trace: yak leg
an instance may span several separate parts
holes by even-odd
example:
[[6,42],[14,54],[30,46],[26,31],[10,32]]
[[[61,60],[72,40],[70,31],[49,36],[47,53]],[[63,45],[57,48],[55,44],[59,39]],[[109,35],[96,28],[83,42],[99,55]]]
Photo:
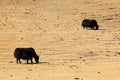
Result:
[[31,59],[31,64],[33,64],[33,62],[31,58],[30,61]]
[[91,26],[91,29],[94,30],[94,26]]
[[83,28],[84,29],[85,29],[84,25]]
[[18,64],[18,59],[16,59],[16,63]]
[[[29,59],[27,59],[27,64],[29,64]],[[31,58],[30,61],[31,59],[31,64],[33,64],[33,62]]]
[[19,60],[20,65],[21,63],[20,58]]
[[27,59],[27,65],[29,63],[29,59]]
[[89,29],[89,27],[86,27],[86,29]]
[[17,59],[16,61],[17,65],[19,62],[21,65],[21,63],[20,59]]

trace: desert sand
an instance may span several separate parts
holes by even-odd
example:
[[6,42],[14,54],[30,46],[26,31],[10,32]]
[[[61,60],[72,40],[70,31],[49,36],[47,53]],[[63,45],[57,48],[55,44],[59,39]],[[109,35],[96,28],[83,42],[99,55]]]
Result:
[[[119,77],[120,71],[120,0],[0,0],[0,80],[79,80],[120,80],[120,75]],[[16,47],[33,47],[38,55],[40,56],[40,64],[26,64],[26,60],[21,60],[23,64],[16,64],[16,60],[13,55],[14,51]],[[100,27],[100,30],[84,30],[81,25],[82,20],[86,18],[89,19],[96,19]]]

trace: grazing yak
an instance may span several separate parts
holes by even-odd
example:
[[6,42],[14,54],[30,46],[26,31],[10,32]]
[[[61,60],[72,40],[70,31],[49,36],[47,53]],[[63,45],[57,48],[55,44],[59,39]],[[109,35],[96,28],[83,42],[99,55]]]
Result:
[[32,58],[34,58],[37,64],[39,61],[39,55],[38,57],[34,49],[32,48],[16,48],[14,52],[14,56],[16,59],[16,63],[20,63],[21,65],[21,63],[20,59],[27,60],[27,65],[29,62],[30,59],[32,64],[33,63]]
[[83,29],[86,29],[84,28],[88,29],[89,28],[93,30],[98,30],[99,29],[99,25],[98,25],[96,20],[94,20],[84,19],[82,22]]

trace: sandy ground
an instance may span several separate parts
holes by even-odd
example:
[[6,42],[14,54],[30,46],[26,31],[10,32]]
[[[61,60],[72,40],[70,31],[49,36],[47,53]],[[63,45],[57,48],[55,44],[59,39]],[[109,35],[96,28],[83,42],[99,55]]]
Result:
[[[79,78],[81,80],[119,80],[120,78],[119,73],[120,75],[120,0],[0,0],[0,80],[79,80],[75,78]],[[17,64],[13,55],[14,49],[18,47],[31,47],[35,48],[36,52],[40,57],[40,64],[26,64],[26,61],[22,60],[22,64]],[[81,23],[84,18],[95,19],[97,20],[100,26],[100,30],[83,30]]]

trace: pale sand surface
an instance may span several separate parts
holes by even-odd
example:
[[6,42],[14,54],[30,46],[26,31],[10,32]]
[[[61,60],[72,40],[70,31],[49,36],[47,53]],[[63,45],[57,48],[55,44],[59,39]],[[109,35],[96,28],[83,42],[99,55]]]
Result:
[[[79,80],[120,80],[120,0],[0,0],[0,80],[74,80],[74,78],[79,78]],[[13,55],[14,49],[18,47],[31,47],[35,48],[36,52],[40,57],[40,64],[26,64],[26,61],[22,60],[22,64],[17,64]],[[81,23],[84,18],[95,19],[97,20],[100,26],[100,30],[83,30]]]

